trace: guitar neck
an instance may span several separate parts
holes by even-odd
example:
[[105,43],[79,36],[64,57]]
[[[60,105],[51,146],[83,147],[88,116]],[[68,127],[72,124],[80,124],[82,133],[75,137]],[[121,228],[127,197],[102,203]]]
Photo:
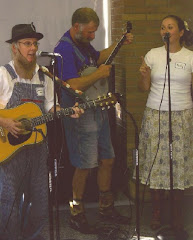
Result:
[[108,58],[105,62],[104,64],[107,65],[111,64],[114,58],[118,52],[122,45],[126,37],[124,34],[113,50]]
[[[61,110],[56,112],[56,114],[52,113],[48,113],[44,115],[33,118],[31,118],[31,127],[33,128],[37,126],[54,120],[55,118],[55,117],[59,119],[64,117],[69,116],[75,113],[72,107],[68,108],[62,109]],[[79,105],[78,107],[85,110],[89,108],[90,108],[94,107],[98,105],[94,99],[93,101],[91,101],[80,104]]]
[[[123,44],[123,41],[124,43],[126,36],[126,32],[121,38],[113,50],[108,58],[105,62],[104,64],[107,65],[111,64],[114,58]],[[127,24],[127,33],[130,33],[131,28],[132,30],[132,25],[130,21],[128,21]]]

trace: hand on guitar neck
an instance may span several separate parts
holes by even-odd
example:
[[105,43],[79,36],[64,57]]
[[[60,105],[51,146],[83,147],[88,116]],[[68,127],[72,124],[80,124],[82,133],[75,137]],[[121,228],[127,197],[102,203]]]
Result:
[[73,113],[70,117],[75,118],[79,118],[84,112],[85,111],[81,108],[79,108],[79,104],[77,101],[74,106],[73,105],[72,110],[74,111],[74,115]]
[[121,44],[125,45],[130,44],[133,42],[134,37],[132,33],[129,32],[132,30],[132,26],[131,22],[128,21],[127,24],[127,29],[125,33],[123,34],[124,40],[123,38],[123,43]]
[[133,34],[131,33],[126,33],[125,35],[125,39],[123,43],[123,45],[127,45],[132,43],[134,38]]

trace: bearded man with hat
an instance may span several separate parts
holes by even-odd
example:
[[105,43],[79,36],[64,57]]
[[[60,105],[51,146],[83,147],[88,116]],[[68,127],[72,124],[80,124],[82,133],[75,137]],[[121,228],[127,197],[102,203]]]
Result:
[[[0,168],[0,240],[11,240],[22,239],[39,240],[44,239],[40,233],[47,219],[48,213],[48,179],[47,161],[48,153],[45,141],[40,144],[32,144],[25,148],[21,148],[17,151],[12,156],[1,163]],[[38,49],[38,41],[43,38],[43,34],[36,31],[35,27],[32,22],[31,24],[21,24],[15,25],[12,29],[12,39],[5,41],[11,45],[12,59],[8,64],[0,67],[0,109],[13,109],[19,105],[28,102],[32,102],[39,106],[43,114],[49,112],[54,112],[54,97],[53,84],[52,80],[41,71],[36,61],[36,53]],[[5,130],[13,137],[17,140],[21,135],[23,130],[21,122],[9,117],[3,117],[0,113],[0,128]],[[75,107],[75,113],[71,117],[77,117],[83,112]],[[57,101],[56,111],[60,109]]]

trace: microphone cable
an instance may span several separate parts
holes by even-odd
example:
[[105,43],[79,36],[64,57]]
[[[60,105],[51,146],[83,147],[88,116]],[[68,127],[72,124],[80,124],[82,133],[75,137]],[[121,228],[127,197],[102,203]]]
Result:
[[[160,142],[160,130],[161,132],[160,125],[160,111],[163,100],[164,93],[165,89],[166,81],[167,65],[166,64],[165,74],[165,78],[163,88],[162,95],[159,108],[159,115],[158,134],[158,143],[156,153],[153,161],[147,178],[146,183],[143,190],[141,203],[142,203],[141,213],[141,217],[143,215],[144,201],[145,194],[146,188],[147,185],[151,174],[152,170],[153,167],[159,150]],[[135,137],[136,135],[135,143],[137,147],[137,142],[139,139],[139,133],[137,124],[135,119],[131,113],[123,106],[123,102],[119,101],[120,105],[125,113],[129,116],[132,122],[135,129]],[[127,168],[124,173],[125,174],[130,170]],[[140,158],[138,163],[139,165],[140,163]]]
[[143,213],[145,199],[145,196],[146,188],[148,184],[152,170],[156,160],[160,145],[160,138],[161,128],[160,124],[161,118],[160,120],[161,115],[160,111],[163,100],[164,94],[166,83],[166,77],[167,71],[168,69],[166,64],[165,74],[165,78],[163,88],[162,95],[159,108],[158,119],[159,119],[158,122],[158,140],[157,149],[151,166],[146,182],[144,186],[144,188],[142,196],[142,205],[141,216]]
[[[123,102],[119,101],[120,105],[121,106],[123,111],[129,116],[133,124],[135,131],[135,146],[137,151],[137,147],[139,140],[139,136],[138,127],[135,119],[131,113],[124,107],[126,106],[123,106]],[[128,166],[124,173],[124,176],[128,171],[129,173],[129,168]],[[134,232],[136,232],[136,228],[135,230],[131,235],[131,238],[133,238],[134,234]],[[132,209],[130,204],[131,214],[132,216]]]

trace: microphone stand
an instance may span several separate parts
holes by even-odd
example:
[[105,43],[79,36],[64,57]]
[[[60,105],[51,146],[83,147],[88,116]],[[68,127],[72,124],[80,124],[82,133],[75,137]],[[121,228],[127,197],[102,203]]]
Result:
[[140,240],[140,213],[139,215],[140,211],[140,207],[139,190],[139,181],[140,183],[139,176],[139,153],[138,149],[139,143],[139,139],[138,128],[136,124],[136,123],[133,118],[132,118],[135,128],[135,152],[134,157],[135,155],[136,171],[136,226],[137,240]]
[[[169,39],[170,35],[166,33],[164,40],[166,41],[167,51],[167,56],[168,82],[168,93],[169,115],[169,151],[170,169],[170,225],[172,225],[173,213],[173,203],[174,199],[173,186],[173,156],[172,141],[173,143],[172,134],[172,130],[171,111],[171,100],[170,81],[170,66],[169,47]],[[160,230],[157,234],[157,239],[162,240],[175,240],[176,238],[176,236],[172,227],[172,226],[165,228]]]
[[[57,83],[55,75],[55,62],[57,55],[50,55],[51,59],[51,64],[53,71],[52,80],[54,84],[54,123],[53,140],[54,138],[53,144],[54,144],[53,148],[54,150],[53,159],[51,159],[48,165],[49,165],[49,216],[49,224],[50,236],[50,240],[54,240],[56,235],[56,240],[60,240],[60,232],[59,211],[59,207],[57,194],[58,184],[58,162],[56,150],[57,125],[56,118],[57,120],[56,109],[56,85]],[[64,239],[67,240],[77,240],[75,239]],[[54,210],[54,206],[55,208],[55,215],[53,214]],[[84,97],[81,98],[85,101]],[[54,224],[55,226],[55,232],[54,229]]]
[[[54,146],[53,148],[54,150],[53,159],[51,159],[48,167],[49,167],[49,221],[50,239],[53,240],[54,240],[54,225],[55,223],[56,231],[56,239],[59,240],[60,240],[59,225],[59,213],[57,195],[57,189],[58,165],[58,161],[56,155],[56,135],[57,137],[56,130],[57,125],[56,122],[56,89],[55,70],[55,56],[51,56],[51,64],[53,71],[53,78],[52,78],[54,86],[54,121],[53,142]],[[53,216],[54,209],[54,205],[55,207],[55,222],[54,219],[54,214]]]

